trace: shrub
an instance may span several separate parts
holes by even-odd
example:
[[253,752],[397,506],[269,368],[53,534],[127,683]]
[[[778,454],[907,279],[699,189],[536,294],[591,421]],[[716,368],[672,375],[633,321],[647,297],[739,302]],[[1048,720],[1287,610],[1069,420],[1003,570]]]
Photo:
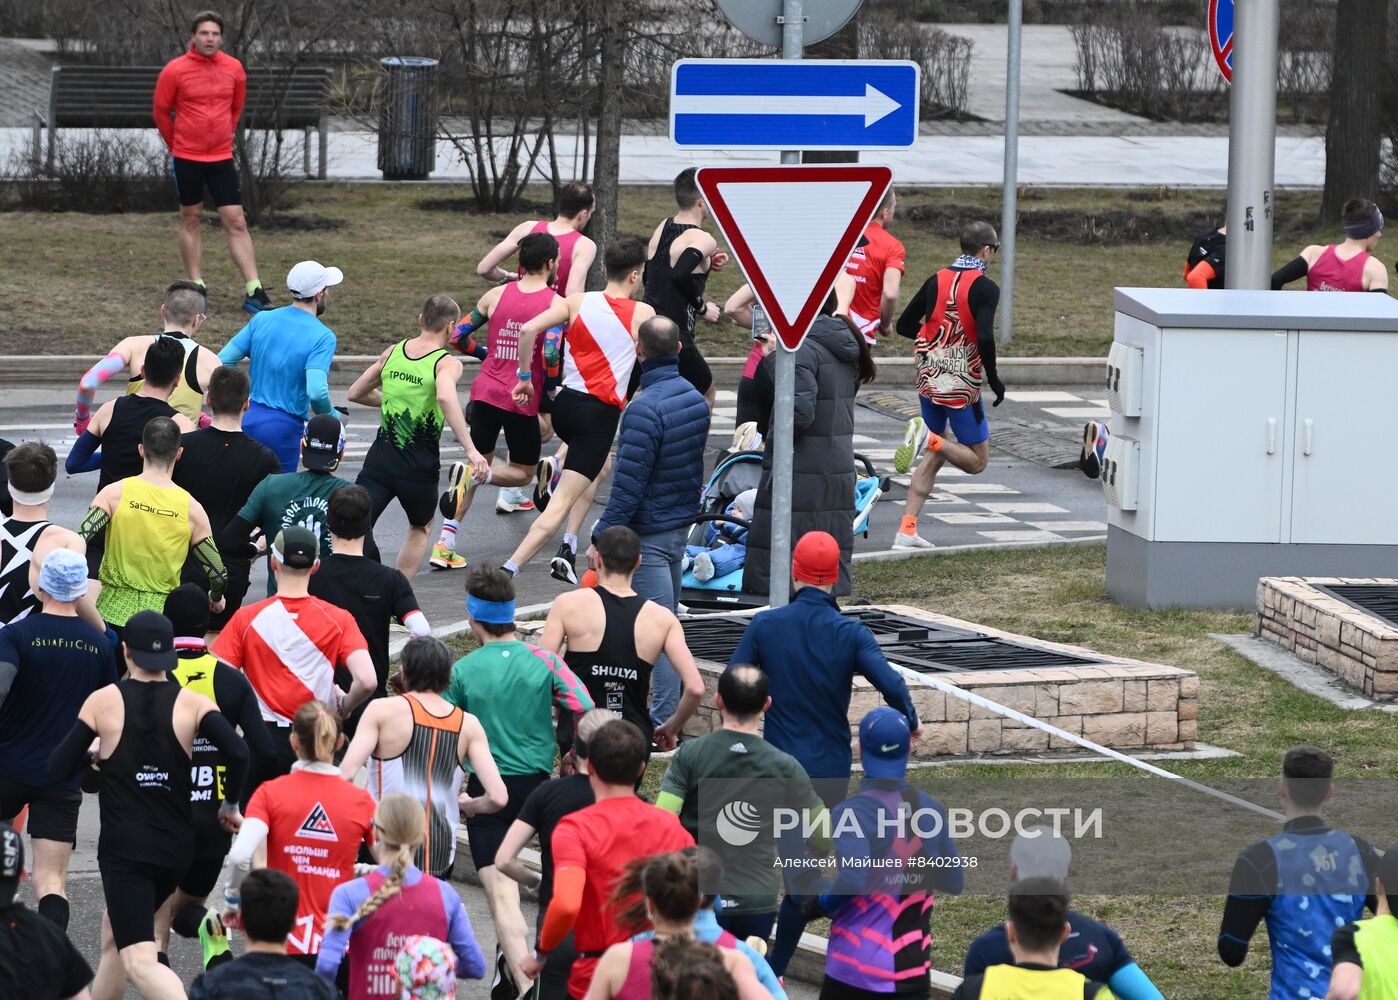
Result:
[[35,152],[31,139],[8,166],[13,208],[32,211],[106,213],[166,211],[176,202],[175,193],[165,157],[153,150],[145,139],[128,133],[100,130],[84,132],[69,129],[59,136],[52,169],[41,161],[37,173],[30,168]]
[[909,60],[918,63],[922,71],[921,113],[924,118],[965,118],[968,113],[970,63],[974,46],[971,41],[925,25],[915,23],[890,11],[875,8],[861,16],[859,23],[859,49],[861,53],[877,53],[880,58]]

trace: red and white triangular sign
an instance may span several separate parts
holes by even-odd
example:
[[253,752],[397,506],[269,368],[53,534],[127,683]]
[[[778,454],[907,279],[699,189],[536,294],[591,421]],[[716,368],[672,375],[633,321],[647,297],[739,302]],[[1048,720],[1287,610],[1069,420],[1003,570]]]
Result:
[[783,346],[793,351],[800,345],[893,179],[890,167],[870,165],[793,165],[789,166],[701,167],[696,180],[715,220]]

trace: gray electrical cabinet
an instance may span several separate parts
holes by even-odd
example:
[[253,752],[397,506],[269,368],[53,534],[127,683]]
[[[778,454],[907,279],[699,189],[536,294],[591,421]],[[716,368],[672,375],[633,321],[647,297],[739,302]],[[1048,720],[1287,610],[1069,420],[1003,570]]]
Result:
[[1101,475],[1108,506],[1107,588],[1114,601],[1133,607],[1251,608],[1260,576],[1319,575],[1362,577],[1398,575],[1398,302],[1384,294],[1123,288],[1115,290],[1115,338],[1105,373],[1112,432]]

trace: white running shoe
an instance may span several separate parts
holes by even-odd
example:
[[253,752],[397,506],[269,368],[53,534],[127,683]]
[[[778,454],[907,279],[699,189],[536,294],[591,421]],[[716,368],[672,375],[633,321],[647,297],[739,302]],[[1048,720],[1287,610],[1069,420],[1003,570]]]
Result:
[[930,433],[920,415],[909,420],[906,426],[903,441],[896,449],[894,455],[894,469],[899,474],[905,474],[917,462],[926,446]]
[[894,550],[906,549],[927,550],[935,547],[932,543],[918,534],[910,534],[897,533],[892,544]]
[[506,487],[499,490],[495,509],[497,514],[506,514],[521,511],[531,511],[535,509],[535,505],[531,497],[523,488],[515,487]]

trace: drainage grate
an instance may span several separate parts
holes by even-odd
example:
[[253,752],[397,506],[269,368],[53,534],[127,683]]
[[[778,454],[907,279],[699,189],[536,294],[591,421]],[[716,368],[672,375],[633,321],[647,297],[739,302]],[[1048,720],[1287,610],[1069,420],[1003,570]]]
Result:
[[1394,628],[1398,628],[1398,585],[1368,584],[1340,584],[1336,585],[1317,585],[1316,589],[1340,600],[1359,610],[1385,621]]
[[[860,620],[870,628],[890,663],[923,672],[957,672],[992,669],[1034,669],[1096,662],[1083,657],[1027,646],[972,630],[890,613],[872,608],[851,608],[842,612],[847,616]],[[718,663],[726,663],[736,648],[746,627],[747,619],[723,616],[702,616],[682,620],[688,646],[696,657]]]

